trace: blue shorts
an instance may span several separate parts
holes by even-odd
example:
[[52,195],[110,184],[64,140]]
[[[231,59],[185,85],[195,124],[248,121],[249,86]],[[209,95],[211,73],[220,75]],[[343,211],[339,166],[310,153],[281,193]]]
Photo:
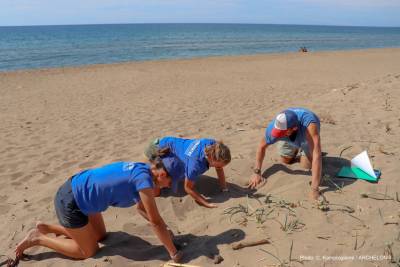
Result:
[[88,216],[82,213],[77,205],[72,191],[72,187],[71,182],[72,178],[69,178],[59,189],[56,194],[54,202],[56,212],[59,222],[63,227],[70,228],[80,228],[88,224]]

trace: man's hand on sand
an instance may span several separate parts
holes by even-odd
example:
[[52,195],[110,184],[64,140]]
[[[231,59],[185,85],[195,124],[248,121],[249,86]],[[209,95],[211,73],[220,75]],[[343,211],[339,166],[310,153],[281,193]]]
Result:
[[265,179],[259,174],[254,174],[251,178],[247,187],[251,189],[254,189],[263,182],[264,182]]
[[311,189],[310,193],[309,194],[310,198],[315,201],[318,201],[320,196],[321,196],[321,195],[318,189]]

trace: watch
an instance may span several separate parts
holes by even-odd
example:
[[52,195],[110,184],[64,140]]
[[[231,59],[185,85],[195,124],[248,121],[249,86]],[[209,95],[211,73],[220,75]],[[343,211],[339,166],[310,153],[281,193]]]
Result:
[[261,175],[261,169],[257,168],[256,168],[252,171],[256,174]]

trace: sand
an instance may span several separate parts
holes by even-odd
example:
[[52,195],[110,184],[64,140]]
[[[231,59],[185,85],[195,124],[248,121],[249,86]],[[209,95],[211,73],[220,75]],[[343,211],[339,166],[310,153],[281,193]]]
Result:
[[[142,161],[144,148],[152,137],[171,135],[191,138],[208,137],[224,140],[232,149],[233,159],[226,172],[231,189],[230,193],[219,193],[214,169],[207,172],[198,185],[198,190],[220,206],[211,210],[199,206],[187,195],[169,196],[167,192],[157,201],[160,212],[184,246],[185,263],[201,266],[214,266],[212,256],[219,254],[225,259],[219,266],[265,266],[279,263],[277,259],[261,250],[265,250],[287,262],[293,240],[292,260],[308,259],[304,266],[384,266],[389,262],[381,259],[388,244],[392,244],[393,257],[400,258],[399,225],[383,222],[400,222],[400,203],[391,200],[383,201],[360,197],[360,193],[385,193],[393,197],[400,189],[399,177],[400,141],[400,49],[374,49],[357,51],[297,53],[159,61],[0,73],[0,240],[1,263],[14,247],[34,225],[36,221],[57,222],[53,205],[54,192],[70,176],[80,170],[120,160]],[[251,216],[246,223],[239,214],[231,219],[223,213],[225,209],[240,204],[254,209],[261,207],[257,200],[247,197],[247,190],[241,189],[250,177],[258,142],[263,136],[264,128],[276,113],[289,106],[307,107],[319,115],[322,123],[323,172],[332,175],[358,153],[367,150],[375,167],[383,172],[378,184],[347,180],[340,193],[331,185],[321,187],[330,203],[348,205],[356,211],[352,214],[364,222],[339,211],[323,212],[314,208],[308,198],[309,173],[296,164],[288,166],[279,163],[275,147],[268,147],[263,170],[268,177],[267,182],[257,193],[268,194],[296,203],[296,218],[306,225],[297,232],[287,233],[281,229],[287,210],[273,211],[274,218],[258,224]],[[30,256],[19,266],[159,266],[167,260],[167,254],[144,219],[133,208],[123,209],[112,208],[103,213],[109,235],[96,256],[84,261],[69,260],[43,248],[34,248],[26,251]],[[267,238],[273,243],[233,251],[230,244],[240,241]],[[301,265],[292,261],[293,266]]]

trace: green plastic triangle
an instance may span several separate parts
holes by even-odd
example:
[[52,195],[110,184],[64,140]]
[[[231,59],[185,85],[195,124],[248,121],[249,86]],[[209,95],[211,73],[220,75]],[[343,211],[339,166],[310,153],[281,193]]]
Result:
[[341,168],[337,175],[339,177],[349,178],[360,179],[375,182],[379,179],[376,178],[371,176],[365,172],[360,169],[356,167],[351,167],[345,166]]

